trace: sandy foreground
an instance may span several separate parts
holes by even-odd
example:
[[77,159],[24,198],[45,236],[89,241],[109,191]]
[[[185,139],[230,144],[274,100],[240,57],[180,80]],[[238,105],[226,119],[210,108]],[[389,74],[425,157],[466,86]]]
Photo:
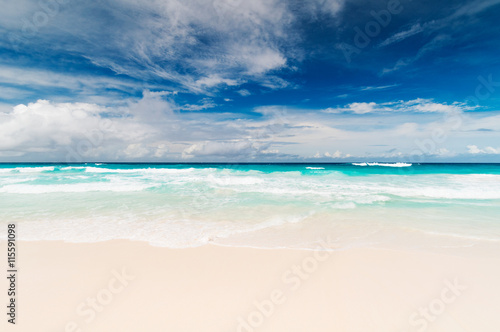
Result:
[[[81,331],[157,331],[230,332],[271,331],[275,332],[306,331],[381,331],[385,332],[428,331],[477,332],[500,331],[500,259],[413,251],[371,249],[367,248],[331,252],[281,249],[263,249],[211,246],[187,249],[173,249],[154,247],[142,242],[115,241],[87,244],[77,244],[45,241],[41,242],[18,242],[18,265],[16,325],[8,324],[7,308],[3,305],[1,331],[41,331],[46,332]],[[7,304],[7,278],[1,278],[2,304]],[[0,247],[5,252],[5,240]]]

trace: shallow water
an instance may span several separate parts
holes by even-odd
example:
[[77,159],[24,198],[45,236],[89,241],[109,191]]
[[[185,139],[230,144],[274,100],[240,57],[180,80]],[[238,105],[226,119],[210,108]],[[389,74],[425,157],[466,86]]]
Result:
[[[401,244],[416,246],[472,246],[500,242],[500,164],[409,164],[360,163],[356,164],[68,164],[0,164],[0,224],[18,222],[20,229],[19,238],[26,240],[63,240],[73,242],[90,242],[114,239],[126,239],[147,241],[155,245],[171,247],[189,247],[212,243],[237,244],[267,247],[314,247],[318,237],[327,235],[338,247]],[[4,239],[6,226],[1,228],[0,234]]]

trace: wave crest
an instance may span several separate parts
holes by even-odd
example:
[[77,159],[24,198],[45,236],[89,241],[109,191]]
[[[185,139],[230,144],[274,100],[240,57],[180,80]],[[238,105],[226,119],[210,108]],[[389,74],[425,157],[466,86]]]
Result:
[[370,163],[365,162],[361,163],[352,163],[353,166],[373,166],[392,167],[409,167],[413,165],[410,163],[396,162],[398,163],[380,163],[376,162]]

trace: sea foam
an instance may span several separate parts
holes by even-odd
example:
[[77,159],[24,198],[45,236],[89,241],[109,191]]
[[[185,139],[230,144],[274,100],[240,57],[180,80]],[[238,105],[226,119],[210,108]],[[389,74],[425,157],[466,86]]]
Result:
[[[389,169],[404,163],[358,163],[354,164],[329,164],[327,168],[314,165],[192,165],[170,166],[140,165],[97,165],[11,166],[0,169],[0,218],[4,222],[15,222],[23,224],[25,239],[78,241],[85,242],[119,239],[139,240],[170,247],[196,246],[237,237],[251,237],[261,239],[260,233],[270,237],[297,232],[297,236],[290,245],[297,245],[308,232],[300,230],[318,227],[318,234],[327,229],[345,240],[356,239],[363,241],[376,234],[397,228],[402,230],[401,239],[407,234],[449,241],[445,234],[466,235],[460,241],[478,241],[484,236],[500,238],[500,226],[497,221],[500,214],[500,166],[413,165],[410,177],[401,169]],[[382,170],[376,166],[389,166]]]
[[370,163],[365,162],[361,163],[352,163],[352,165],[357,166],[372,166],[391,167],[409,167],[413,165],[410,163],[404,163],[400,162],[396,163],[382,163],[374,162]]

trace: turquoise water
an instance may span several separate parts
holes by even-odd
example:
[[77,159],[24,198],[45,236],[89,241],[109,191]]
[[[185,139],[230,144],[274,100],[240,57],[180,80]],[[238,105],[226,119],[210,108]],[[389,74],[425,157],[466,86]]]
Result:
[[[147,241],[155,245],[174,247],[187,247],[213,243],[264,246],[308,247],[325,233],[341,246],[388,244],[392,242],[410,242],[416,245],[474,245],[500,242],[500,164],[358,164],[63,164],[0,164],[0,223],[19,223],[21,240],[63,240],[77,242],[90,242],[114,239],[126,239]],[[3,226],[0,235],[6,236]]]

